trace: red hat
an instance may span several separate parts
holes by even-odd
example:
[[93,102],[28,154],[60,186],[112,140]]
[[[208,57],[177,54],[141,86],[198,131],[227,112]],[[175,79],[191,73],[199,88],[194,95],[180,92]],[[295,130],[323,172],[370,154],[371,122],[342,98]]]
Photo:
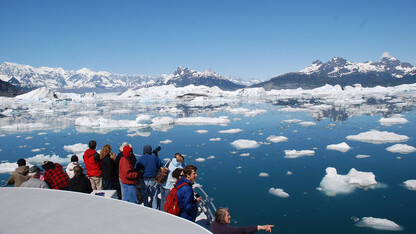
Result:
[[128,146],[124,146],[123,151],[123,155],[127,157],[130,157],[130,151],[132,151],[132,148],[131,147],[127,145]]

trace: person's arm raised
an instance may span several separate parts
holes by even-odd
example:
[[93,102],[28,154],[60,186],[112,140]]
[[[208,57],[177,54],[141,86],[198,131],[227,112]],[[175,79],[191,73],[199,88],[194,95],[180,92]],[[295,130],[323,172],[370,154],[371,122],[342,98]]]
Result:
[[266,230],[266,232],[272,232],[272,229],[271,228],[275,226],[273,225],[258,225],[257,228],[258,231],[262,230]]

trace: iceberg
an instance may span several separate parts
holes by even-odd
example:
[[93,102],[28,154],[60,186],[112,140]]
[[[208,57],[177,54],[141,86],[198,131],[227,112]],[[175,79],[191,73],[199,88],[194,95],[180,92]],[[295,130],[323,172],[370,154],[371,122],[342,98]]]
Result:
[[204,134],[209,132],[206,130],[196,130],[195,132],[200,134]]
[[84,152],[89,148],[87,144],[80,143],[76,143],[78,144],[68,145],[63,146],[63,149],[66,151],[71,152],[77,155],[83,155]]
[[301,157],[306,156],[314,156],[315,152],[314,150],[299,150],[301,151],[295,150],[285,150],[285,158],[287,158],[292,159]]
[[336,150],[344,153],[351,149],[351,148],[347,143],[343,142],[342,143],[336,144],[332,144],[327,146],[326,149],[331,150]]
[[326,174],[320,183],[320,187],[318,189],[325,193],[329,196],[335,196],[338,194],[347,194],[353,192],[357,188],[366,189],[373,188],[377,185],[377,181],[375,179],[375,175],[371,172],[365,172],[357,171],[356,169],[352,168],[347,175],[342,175],[338,174],[336,168],[328,167],[326,170]]
[[221,141],[221,138],[210,138],[209,141]]
[[231,144],[238,149],[252,149],[257,148],[261,145],[259,143],[253,140],[241,139],[240,139],[232,142]]
[[299,122],[298,124],[304,127],[306,127],[316,125],[316,123],[311,121],[302,121],[304,122]]
[[264,172],[260,172],[262,173],[259,173],[259,177],[269,177],[269,174]]
[[196,158],[195,161],[198,162],[205,162],[205,159],[203,158]]
[[416,148],[412,146],[410,146],[406,144],[396,144],[392,146],[391,146],[385,149],[388,151],[393,153],[408,154],[416,151]]
[[392,132],[373,130],[369,130],[371,131],[364,132],[357,135],[350,135],[345,138],[348,140],[352,140],[364,142],[369,143],[377,144],[390,143],[394,143],[406,141],[410,138],[404,135],[400,135]]
[[359,221],[355,224],[355,225],[359,227],[363,227],[372,228],[378,230],[395,231],[399,231],[403,230],[403,227],[390,220],[381,218],[368,217],[364,217]]
[[283,198],[288,198],[289,196],[290,195],[283,190],[284,189],[276,188],[270,188],[268,192],[273,195]]
[[168,144],[172,143],[172,140],[168,139],[167,139],[163,141],[160,141],[161,144]]
[[381,125],[390,126],[396,124],[404,124],[408,122],[408,120],[404,118],[400,117],[391,117],[389,118],[381,118],[379,121]]
[[229,129],[227,130],[222,130],[218,131],[219,133],[226,134],[231,134],[238,133],[244,131],[241,129]]
[[288,141],[288,138],[283,136],[279,136],[271,135],[270,136],[266,138],[266,140],[271,142],[274,143],[284,142]]
[[372,156],[368,155],[363,155],[359,154],[361,155],[356,155],[356,158],[360,159],[365,158],[369,158]]
[[412,180],[407,180],[402,183],[406,186],[407,189],[416,191],[416,179],[410,179]]
[[230,123],[230,119],[229,121],[228,116],[223,116],[221,117],[216,118],[204,117],[195,117],[179,118],[175,120],[175,124],[178,125],[224,125],[224,126],[229,124]]

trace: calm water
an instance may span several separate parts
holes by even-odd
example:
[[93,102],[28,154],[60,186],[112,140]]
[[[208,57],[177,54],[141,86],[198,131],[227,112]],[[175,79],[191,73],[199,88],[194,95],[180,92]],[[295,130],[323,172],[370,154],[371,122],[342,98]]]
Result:
[[[87,144],[89,140],[96,139],[99,149],[105,144],[111,144],[115,152],[123,141],[131,143],[136,154],[141,154],[143,145],[150,144],[155,147],[161,145],[162,149],[159,154],[161,158],[168,158],[179,152],[186,155],[186,163],[198,165],[198,182],[202,184],[207,193],[215,199],[214,203],[218,207],[229,207],[234,225],[267,224],[276,224],[274,232],[281,233],[375,233],[382,232],[370,228],[356,227],[352,218],[372,217],[389,219],[404,227],[403,233],[416,233],[416,191],[410,191],[401,185],[405,180],[416,179],[416,152],[404,155],[389,152],[384,149],[394,144],[373,144],[346,140],[345,136],[354,135],[373,129],[392,132],[410,137],[404,144],[416,146],[415,132],[416,113],[412,107],[401,107],[386,105],[381,108],[379,102],[368,103],[360,109],[370,109],[374,107],[375,111],[355,111],[361,108],[334,108],[319,112],[285,112],[279,110],[288,107],[286,103],[263,104],[245,104],[241,107],[267,110],[266,113],[251,117],[240,114],[231,114],[221,108],[203,109],[184,107],[188,116],[203,115],[214,117],[227,115],[232,122],[227,126],[206,125],[196,126],[176,126],[166,131],[143,130],[148,136],[127,137],[131,132],[125,129],[109,131],[102,133],[78,129],[71,124],[46,130],[11,132],[3,132],[4,136],[0,137],[1,161],[15,162],[19,157],[28,158],[40,154],[51,155],[56,153],[61,159],[73,154],[64,150],[62,146],[80,143]],[[326,167],[335,167],[339,174],[347,174],[351,168],[376,174],[377,182],[386,185],[382,188],[365,190],[357,189],[353,193],[340,195],[331,197],[316,189],[324,176]],[[400,113],[410,122],[391,126],[380,125],[379,118],[393,113]],[[265,143],[255,149],[237,149],[229,143],[239,139],[247,139]],[[291,159],[284,158],[284,151],[289,149],[304,150],[315,150],[315,155]],[[345,142],[352,147],[347,153],[325,149],[327,145]],[[303,127],[298,124],[281,122],[289,119],[300,119],[304,121],[315,121],[316,125]],[[268,189],[279,188],[290,194],[290,198],[282,198],[269,194]],[[284,136],[290,139],[286,142],[271,143],[266,140],[269,135]],[[111,114],[113,119],[135,119],[136,113]],[[238,128],[243,132],[232,134],[221,134],[217,131]],[[357,159],[357,154],[371,155],[371,158]],[[8,179],[8,174],[0,174],[1,183]],[[166,139],[172,140],[170,144],[159,144]],[[259,177],[260,172],[268,173],[269,177]],[[197,130],[208,130],[205,134],[194,132]],[[195,158],[205,158],[203,162],[196,162]],[[143,106],[140,110],[155,111]],[[221,141],[210,141],[211,138],[221,138]],[[286,175],[287,170],[293,172],[291,176]],[[296,107],[297,103],[290,102],[292,107]],[[125,109],[133,106],[125,104]],[[34,153],[32,149],[41,149]],[[251,154],[244,157],[239,154]],[[102,108],[99,104],[94,108]],[[213,159],[206,158],[214,155]]]

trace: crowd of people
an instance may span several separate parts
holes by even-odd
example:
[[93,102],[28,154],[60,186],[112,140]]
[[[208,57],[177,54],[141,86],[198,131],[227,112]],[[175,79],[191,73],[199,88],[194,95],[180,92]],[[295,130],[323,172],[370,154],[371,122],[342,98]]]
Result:
[[[85,193],[91,193],[95,190],[116,190],[118,198],[124,201],[139,204],[159,210],[164,210],[166,200],[171,190],[175,188],[176,196],[180,211],[178,215],[188,220],[195,222],[197,215],[198,204],[203,199],[195,194],[192,187],[198,175],[196,165],[185,165],[183,154],[177,153],[164,165],[158,155],[159,147],[154,150],[148,145],[143,146],[143,155],[139,157],[134,154],[131,144],[124,142],[120,147],[117,155],[113,152],[110,145],[104,145],[98,154],[96,150],[97,145],[96,141],[91,140],[83,156],[83,161],[85,165],[86,175],[77,155],[73,155],[70,162],[65,169],[58,163],[46,160],[42,164],[43,170],[36,165],[29,168],[23,158],[17,161],[18,167],[11,175],[5,184],[17,187],[28,187],[52,189],[67,190]],[[219,208],[215,215],[215,220],[211,226],[212,233],[252,233],[261,230],[271,231],[272,225],[254,226],[238,228],[227,226],[230,217],[227,209]],[[162,183],[155,181],[156,176],[162,171],[167,174],[167,179]]]

